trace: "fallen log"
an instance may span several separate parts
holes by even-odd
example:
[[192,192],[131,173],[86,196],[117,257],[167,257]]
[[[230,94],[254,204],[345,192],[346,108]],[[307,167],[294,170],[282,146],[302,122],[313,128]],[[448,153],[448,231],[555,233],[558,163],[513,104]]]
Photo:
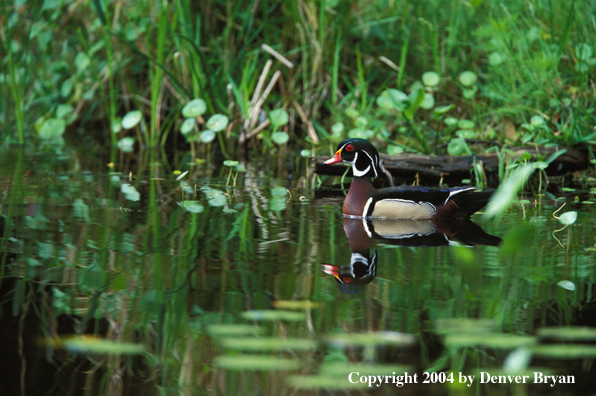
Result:
[[[403,153],[396,155],[379,154],[386,169],[395,177],[400,179],[417,177],[437,181],[442,179],[446,181],[470,178],[470,172],[474,164],[474,158],[482,165],[488,178],[498,174],[499,157],[497,153],[489,153],[466,156],[432,155],[423,155],[408,153]],[[587,152],[570,148],[566,148],[564,153],[551,162],[546,171],[548,175],[558,175],[580,170],[586,169],[590,164]],[[553,154],[562,149],[559,147],[520,147],[508,149],[514,154],[506,154],[508,162],[525,153],[530,154],[532,163],[538,157],[543,160],[547,159]],[[328,165],[323,164],[329,157],[317,156],[310,159],[315,173],[327,175],[342,175],[345,171],[345,165],[338,164]],[[351,169],[347,176],[352,176]]]

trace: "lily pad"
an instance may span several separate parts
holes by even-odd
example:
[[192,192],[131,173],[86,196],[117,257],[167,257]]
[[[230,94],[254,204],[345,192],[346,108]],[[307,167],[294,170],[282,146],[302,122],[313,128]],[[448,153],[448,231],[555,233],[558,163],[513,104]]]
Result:
[[130,129],[138,125],[142,118],[142,112],[139,110],[133,110],[135,111],[131,111],[124,116],[122,120],[122,127],[125,129]]
[[219,132],[225,129],[228,125],[229,121],[228,117],[222,114],[216,114],[212,116],[209,119],[206,124],[207,128],[215,132]]
[[206,102],[202,99],[197,98],[190,101],[183,107],[182,112],[183,116],[187,118],[192,118],[196,117],[205,113],[207,109]]
[[196,201],[188,200],[190,201],[182,201],[182,207],[189,212],[194,213],[202,213],[204,210],[204,206],[199,203]]

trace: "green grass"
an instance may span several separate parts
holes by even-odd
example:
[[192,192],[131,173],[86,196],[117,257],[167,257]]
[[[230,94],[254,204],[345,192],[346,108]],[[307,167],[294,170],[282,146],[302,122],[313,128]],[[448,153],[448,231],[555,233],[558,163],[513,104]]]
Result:
[[[229,0],[196,2],[176,0],[171,7],[151,6],[128,7],[128,2],[116,4],[94,1],[80,4],[69,0],[62,2],[35,2],[24,7],[7,4],[3,9],[8,24],[1,37],[4,50],[0,90],[0,120],[7,141],[35,142],[36,130],[47,118],[63,117],[71,134],[90,134],[94,140],[115,142],[131,132],[111,133],[112,128],[128,111],[142,110],[147,127],[136,138],[144,146],[170,145],[184,119],[178,110],[194,97],[206,100],[205,118],[197,117],[196,134],[205,130],[208,117],[220,113],[229,116],[231,126],[217,135],[217,142],[210,144],[198,142],[197,154],[205,159],[212,150],[221,151],[228,158],[235,157],[245,126],[262,123],[249,113],[265,63],[270,59],[274,62],[263,84],[267,85],[276,70],[282,74],[261,106],[265,116],[270,110],[286,108],[292,119],[282,131],[289,133],[293,156],[314,144],[294,103],[300,106],[306,118],[313,123],[324,153],[330,145],[330,126],[338,121],[351,126],[350,108],[367,120],[368,137],[384,148],[389,139],[414,150],[433,152],[456,136],[442,134],[444,126],[432,116],[431,109],[418,109],[407,120],[396,113],[382,112],[374,101],[387,87],[408,93],[426,71],[435,71],[442,77],[439,86],[423,88],[434,97],[435,106],[455,105],[448,115],[476,122],[473,132],[476,139],[495,140],[512,145],[525,143],[575,145],[594,145],[595,101],[591,86],[596,60],[594,16],[596,9],[594,2],[554,0],[506,1],[496,3],[485,1],[381,1],[348,3],[336,1],[251,2],[251,6]],[[273,130],[269,127],[245,143],[250,147],[278,150],[278,146],[267,146]],[[472,86],[463,86],[458,77],[465,71],[473,71],[478,79]],[[534,116],[542,116],[546,125],[533,131],[523,127]],[[265,44],[293,64],[288,67],[264,50]],[[517,133],[507,138],[504,133],[505,122],[513,122]]]

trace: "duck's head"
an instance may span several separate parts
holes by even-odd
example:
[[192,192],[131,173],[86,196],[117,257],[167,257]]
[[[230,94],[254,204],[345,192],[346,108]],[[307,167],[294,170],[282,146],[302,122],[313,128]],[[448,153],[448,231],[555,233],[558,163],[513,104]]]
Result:
[[326,161],[325,164],[332,164],[340,162],[352,164],[354,177],[367,177],[379,178],[379,156],[377,150],[369,141],[358,138],[349,138],[339,143],[334,157]]

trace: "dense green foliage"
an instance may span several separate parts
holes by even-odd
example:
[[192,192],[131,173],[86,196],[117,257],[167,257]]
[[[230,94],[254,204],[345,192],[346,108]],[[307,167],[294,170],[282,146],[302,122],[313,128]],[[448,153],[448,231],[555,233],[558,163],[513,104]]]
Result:
[[[269,150],[289,142],[298,152],[315,140],[328,141],[330,147],[347,134],[391,143],[390,153],[405,150],[437,151],[440,143],[449,143],[449,153],[458,154],[467,151],[454,137],[524,143],[594,144],[595,104],[593,88],[596,3],[590,1],[542,0],[488,2],[484,1],[401,0],[343,2],[336,0],[308,1],[178,1],[141,3],[95,0],[87,2],[49,0],[3,2],[0,89],[0,123],[4,140],[28,142],[33,138],[56,139],[68,128],[80,135],[109,138],[115,143],[128,135],[142,145],[164,144],[169,134],[183,132],[189,141],[197,141],[204,153],[219,147],[225,156],[232,157],[241,141]],[[284,124],[266,123],[266,112],[285,109],[288,120]],[[203,101],[197,114],[186,121],[181,109],[195,98]],[[122,117],[138,109],[142,118],[128,132]],[[209,118],[226,115],[225,130],[210,132]],[[269,59],[274,60],[268,74],[262,73]],[[272,79],[271,95],[263,95]],[[132,147],[130,138],[119,147]]]

